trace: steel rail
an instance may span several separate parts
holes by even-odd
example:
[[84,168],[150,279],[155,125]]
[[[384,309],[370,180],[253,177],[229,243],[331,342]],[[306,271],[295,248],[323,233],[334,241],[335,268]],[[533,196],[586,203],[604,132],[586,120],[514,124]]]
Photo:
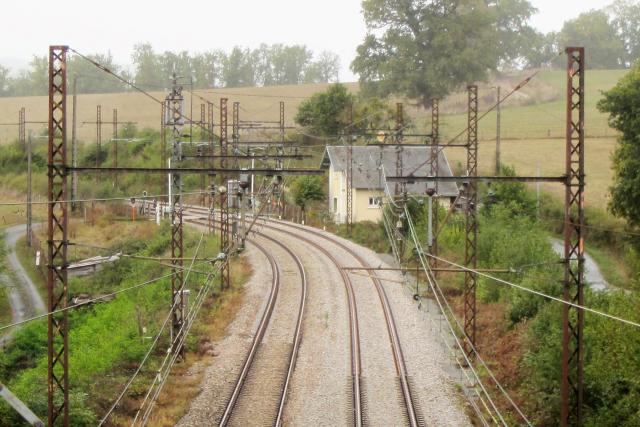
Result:
[[[409,421],[411,426],[415,427],[419,425],[418,418],[411,395],[411,391],[409,385],[407,371],[394,317],[385,291],[379,278],[375,277],[370,277],[375,286],[383,309],[394,356],[394,360],[397,372],[400,378],[402,391]],[[269,220],[273,222],[320,237],[340,247],[355,258],[363,267],[371,267],[361,256],[341,242],[319,232],[278,220]]]
[[[356,302],[355,301],[355,295],[350,277],[345,271],[341,269],[340,264],[336,257],[323,247],[314,241],[279,228],[266,225],[262,226],[294,237],[303,241],[323,253],[337,268],[343,280],[348,299],[349,317],[350,343],[353,401],[354,425],[358,427],[362,427],[363,423],[362,408],[361,369],[360,341]],[[192,211],[200,211],[207,214],[209,210],[196,206],[185,206],[185,212]]]
[[[226,406],[223,416],[220,422],[220,426],[226,426],[230,420],[233,411],[258,349],[264,336],[274,309],[280,285],[280,272],[274,257],[262,246],[254,242],[251,243],[267,257],[272,270],[273,280],[267,306],[260,321],[258,329],[255,335],[239,376],[229,401]],[[206,225],[203,222],[198,225]],[[186,222],[193,222],[192,220]]]
[[[300,300],[293,340],[293,346],[289,356],[287,372],[284,384],[279,399],[278,408],[278,412],[275,425],[278,426],[282,424],[282,419],[287,393],[293,374],[299,350],[302,334],[302,324],[303,320],[307,294],[307,281],[305,269],[299,257],[293,253],[290,249],[275,239],[262,233],[256,232],[255,233],[279,246],[292,257],[296,264],[301,278],[301,291]],[[265,248],[251,239],[246,239],[264,253],[270,261],[275,263],[275,258],[267,252]],[[248,357],[245,363],[249,362],[246,371],[242,367],[245,374],[245,378],[242,378],[242,384],[246,378],[246,374],[250,368],[255,354],[255,351],[250,361]],[[185,220],[185,222],[207,227],[207,223],[190,219]],[[258,341],[257,345],[258,347],[265,333],[263,330],[261,336]],[[240,385],[238,392],[243,388],[239,378],[236,387]],[[238,395],[232,405],[235,406]],[[273,306],[269,309],[273,313]],[[224,425],[224,416],[221,425]],[[255,338],[259,338],[257,334]],[[274,265],[272,262],[272,269]]]

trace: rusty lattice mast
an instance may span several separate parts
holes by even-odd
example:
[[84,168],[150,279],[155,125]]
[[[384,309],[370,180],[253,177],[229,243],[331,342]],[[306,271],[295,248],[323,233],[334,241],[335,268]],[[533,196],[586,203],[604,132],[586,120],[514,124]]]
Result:
[[[221,174],[220,187],[220,252],[225,254],[228,258],[230,255],[229,218],[228,189],[227,176],[223,173]],[[223,170],[227,168],[228,141],[227,116],[227,98],[220,98],[220,168]],[[230,274],[229,263],[227,262],[222,264],[220,272],[221,286],[222,289],[227,289],[230,284]]]
[[[567,73],[566,161],[566,170],[564,232],[564,283],[563,296],[565,301],[582,306],[584,302],[584,188],[585,184],[584,163],[584,105],[585,71],[584,48],[570,47],[565,50],[568,56]],[[583,383],[583,365],[584,361],[583,344],[584,313],[582,309],[565,304],[562,313],[562,328],[563,332],[562,343],[561,418],[560,422],[561,426],[582,425]]]
[[[181,347],[177,349],[176,343],[180,342],[180,336],[184,319],[184,277],[183,260],[184,256],[183,235],[183,218],[181,194],[182,190],[182,178],[180,173],[174,171],[171,175],[171,252],[172,275],[171,280],[172,298],[171,302],[172,318],[172,352],[182,351]],[[176,73],[172,77],[172,89],[166,100],[168,112],[168,116],[166,124],[171,130],[172,145],[171,168],[176,168],[182,160],[182,150],[181,143],[183,131],[184,120],[183,116],[184,100],[182,93],[182,87],[178,85]]]
[[[465,267],[475,270],[477,269],[477,246],[478,230],[477,207],[477,188],[478,184],[476,180],[470,179],[466,184],[465,194],[466,198],[465,257]],[[464,331],[467,338],[465,342],[468,355],[472,358],[474,353],[471,347],[476,345],[476,317],[477,313],[476,298],[477,274],[473,271],[466,271],[464,281]],[[471,177],[477,177],[478,151],[478,89],[476,85],[468,85],[468,118],[467,159],[467,175]]]
[[49,52],[48,166],[48,267],[47,276],[48,324],[48,372],[47,376],[48,392],[48,425],[61,424],[69,426],[68,311],[54,312],[67,308],[68,302],[67,252],[68,248],[68,210],[66,201],[68,193],[67,172],[66,124],[67,71],[66,66],[67,46],[51,46]]

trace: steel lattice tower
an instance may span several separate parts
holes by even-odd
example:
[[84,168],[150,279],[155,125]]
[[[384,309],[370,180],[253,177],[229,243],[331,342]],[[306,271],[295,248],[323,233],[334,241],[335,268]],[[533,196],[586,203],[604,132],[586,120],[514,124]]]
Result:
[[[221,185],[224,191],[220,192],[220,251],[225,254],[228,259],[231,255],[230,253],[229,222],[228,187],[227,176],[223,173],[221,177]],[[220,98],[220,168],[223,169],[227,168],[227,161],[226,157],[228,153],[227,118],[227,98]],[[227,262],[223,263],[222,267],[220,271],[221,285],[221,289],[227,289],[230,284],[230,279],[229,258]]]
[[[565,189],[564,246],[564,282],[563,297],[565,301],[582,306],[584,302],[584,188],[585,184],[584,163],[584,127],[585,69],[584,48],[570,47],[565,50],[568,56],[567,73],[566,148],[566,170],[567,180]],[[582,425],[583,385],[583,365],[584,361],[583,346],[584,313],[582,309],[564,304],[562,314],[563,335],[562,339],[561,426]]]
[[[171,205],[171,238],[172,276],[171,280],[172,298],[172,350],[181,352],[183,348],[177,348],[176,343],[180,341],[180,336],[184,320],[184,277],[183,260],[184,256],[183,237],[183,218],[181,193],[182,189],[182,178],[180,173],[171,173],[171,191],[172,196]],[[171,167],[176,168],[182,160],[182,149],[181,144],[184,121],[183,117],[184,99],[181,86],[177,84],[177,77],[174,72],[172,79],[172,89],[167,98],[168,119],[166,124],[171,130],[172,146]]]
[[48,318],[48,425],[52,426],[61,422],[65,426],[69,426],[69,381],[68,358],[68,311],[53,313],[67,308],[68,302],[67,252],[68,248],[68,205],[66,201],[68,193],[67,173],[66,122],[67,71],[66,64],[67,46],[51,46],[49,50],[49,85],[48,150],[48,259],[47,282]]
[[[472,269],[477,269],[477,246],[478,230],[477,207],[477,181],[469,180],[466,184],[466,210],[465,267]],[[478,89],[476,85],[468,85],[468,127],[467,150],[467,176],[477,176],[478,148]],[[476,317],[477,313],[476,300],[477,274],[466,270],[464,282],[464,332],[468,339],[465,343],[467,352],[470,357],[474,354],[471,347],[476,345]]]

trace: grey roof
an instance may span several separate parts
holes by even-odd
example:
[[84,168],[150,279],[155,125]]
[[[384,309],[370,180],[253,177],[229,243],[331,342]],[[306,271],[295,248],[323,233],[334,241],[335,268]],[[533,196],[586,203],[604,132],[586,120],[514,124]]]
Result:
[[[373,145],[371,146],[353,146],[353,187],[357,189],[367,189],[384,190],[383,175],[379,167],[381,157],[386,176],[396,175],[396,164],[398,153],[396,146]],[[403,146],[400,151],[402,158],[404,174],[411,173],[417,177],[429,176],[429,167],[427,161],[430,155],[430,146]],[[331,164],[335,171],[345,171],[347,167],[348,151],[348,146],[327,146],[321,167],[328,168]],[[443,197],[457,197],[459,192],[457,185],[453,182],[439,182],[438,187],[438,194]],[[425,195],[427,188],[435,186],[433,182],[407,184],[407,192],[414,195]],[[451,169],[443,151],[439,151],[438,161],[439,165],[438,176],[452,176]],[[393,188],[393,184],[389,184],[389,188]]]

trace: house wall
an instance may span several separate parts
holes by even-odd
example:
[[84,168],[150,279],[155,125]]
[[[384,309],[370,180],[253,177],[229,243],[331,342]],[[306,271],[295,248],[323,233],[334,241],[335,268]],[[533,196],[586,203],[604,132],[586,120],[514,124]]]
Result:
[[382,197],[384,192],[378,191],[374,191],[366,189],[356,189],[353,202],[354,210],[353,208],[354,222],[365,221],[369,221],[378,222],[382,217],[382,210],[378,207],[369,207],[369,197]]
[[346,174],[342,171],[336,171],[330,166],[329,181],[329,210],[333,215],[333,219],[335,222],[340,224],[346,222]]

